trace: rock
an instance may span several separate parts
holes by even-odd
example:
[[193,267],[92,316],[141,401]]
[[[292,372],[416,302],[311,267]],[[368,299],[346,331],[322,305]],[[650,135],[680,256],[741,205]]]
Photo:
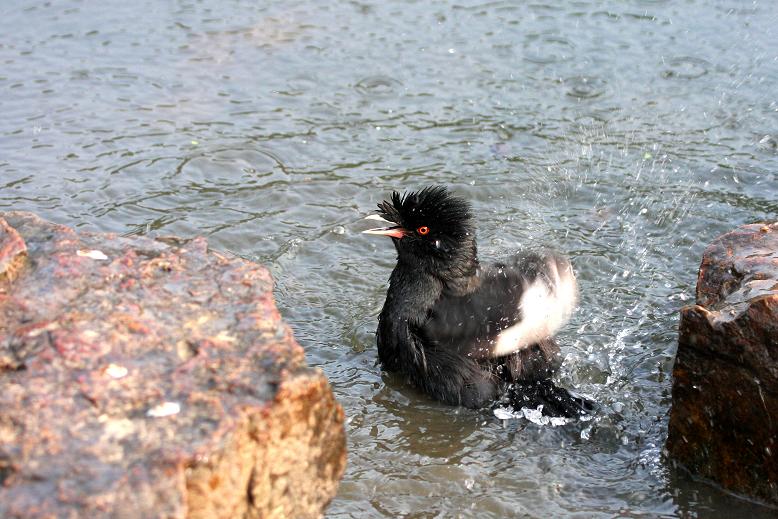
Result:
[[24,241],[15,229],[11,228],[4,220],[0,219],[0,282],[5,281],[11,281],[16,277],[26,258],[27,250]]
[[346,462],[344,416],[322,372],[307,367],[303,351],[281,319],[273,301],[271,276],[263,266],[208,250],[205,238],[176,245],[147,238],[80,232],[44,221],[28,212],[0,213],[0,517],[6,518],[196,518],[319,517],[335,493]]
[[746,225],[718,238],[705,250],[697,283],[696,304],[681,309],[679,344],[673,374],[672,404],[667,445],[670,455],[695,474],[711,479],[727,489],[778,504],[778,223]]

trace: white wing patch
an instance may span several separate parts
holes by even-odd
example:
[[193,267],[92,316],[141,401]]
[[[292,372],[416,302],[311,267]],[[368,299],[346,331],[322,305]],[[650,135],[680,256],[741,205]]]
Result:
[[492,356],[503,356],[528,347],[554,335],[569,319],[577,302],[577,284],[571,265],[565,260],[550,257],[547,261],[548,280],[539,275],[533,282],[526,285],[520,299],[519,308],[522,318],[520,322],[500,332],[496,340]]

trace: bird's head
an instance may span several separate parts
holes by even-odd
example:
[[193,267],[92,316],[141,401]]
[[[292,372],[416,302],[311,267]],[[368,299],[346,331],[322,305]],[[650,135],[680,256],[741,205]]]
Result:
[[418,191],[405,193],[393,192],[390,200],[386,200],[378,204],[378,215],[370,215],[366,219],[377,220],[389,225],[385,227],[366,230],[364,233],[391,237],[397,250],[399,261],[440,276],[449,273],[455,275],[471,275],[477,265],[475,239],[470,206],[465,200],[450,194],[444,186],[429,186]]

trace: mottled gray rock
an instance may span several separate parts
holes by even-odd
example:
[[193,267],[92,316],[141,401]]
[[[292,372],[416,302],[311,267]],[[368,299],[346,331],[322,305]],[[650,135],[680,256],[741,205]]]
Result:
[[346,462],[344,417],[322,372],[306,367],[303,353],[277,311],[272,294],[272,280],[265,267],[208,250],[206,240],[199,238],[178,246],[142,237],[128,238],[110,234],[80,232],[44,221],[29,213],[0,213],[0,500],[0,518],[154,518],[318,517],[335,493]]

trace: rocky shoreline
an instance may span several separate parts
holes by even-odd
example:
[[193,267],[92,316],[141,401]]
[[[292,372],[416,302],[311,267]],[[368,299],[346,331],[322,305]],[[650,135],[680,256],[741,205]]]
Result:
[[[175,241],[76,231],[23,212],[0,213],[0,413],[0,518],[87,517],[149,518],[319,517],[336,492],[347,461],[343,412],[321,371],[307,367],[302,350],[281,318],[273,300],[271,275],[262,266],[209,250],[205,239]],[[745,225],[714,240],[705,251],[699,271],[695,304],[682,308],[667,447],[670,459],[731,491],[772,503],[778,502],[778,223]]]

